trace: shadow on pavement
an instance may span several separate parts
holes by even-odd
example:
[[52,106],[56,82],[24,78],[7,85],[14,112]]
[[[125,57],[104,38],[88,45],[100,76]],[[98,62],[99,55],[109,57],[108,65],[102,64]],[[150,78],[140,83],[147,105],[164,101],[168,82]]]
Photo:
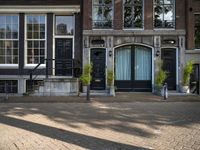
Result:
[[149,150],[146,148],[138,147],[130,145],[119,143],[113,141],[102,139],[95,137],[90,136],[61,129],[41,124],[35,123],[28,121],[23,120],[11,117],[5,116],[0,115],[0,123],[15,127],[23,129],[29,131],[48,137],[69,143],[77,145],[83,148],[90,149],[95,149],[102,150],[107,149],[116,150],[114,149],[120,150],[124,149],[125,150]]

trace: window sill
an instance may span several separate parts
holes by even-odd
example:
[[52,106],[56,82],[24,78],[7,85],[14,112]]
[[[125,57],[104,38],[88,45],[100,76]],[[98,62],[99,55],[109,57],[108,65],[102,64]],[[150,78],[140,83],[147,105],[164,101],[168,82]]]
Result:
[[0,64],[0,69],[18,69],[19,65],[18,67],[18,64]]
[[200,49],[196,49],[192,50],[185,50],[185,53],[188,54],[200,54]]
[[123,28],[124,31],[143,31],[145,29],[143,28]]
[[167,30],[165,31],[172,30],[177,30],[174,28],[155,28],[153,30],[158,31]]
[[104,31],[111,30],[115,30],[112,28],[108,29],[102,28],[97,28],[99,29],[96,28],[91,29],[94,30],[100,31],[104,30],[102,31],[106,30]]
[[[24,69],[33,69],[39,64],[26,64],[24,67]],[[45,69],[46,67],[46,65],[45,64],[41,64],[38,68],[39,69]]]

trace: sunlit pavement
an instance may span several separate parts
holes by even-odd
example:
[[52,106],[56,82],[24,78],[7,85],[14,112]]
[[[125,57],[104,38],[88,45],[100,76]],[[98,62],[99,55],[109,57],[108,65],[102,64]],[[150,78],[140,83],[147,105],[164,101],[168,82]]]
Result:
[[137,149],[146,150],[150,149],[163,150],[177,150],[181,149],[188,150],[200,150],[200,102],[136,102],[104,103],[97,101],[89,103],[0,103],[0,150],[69,150],[89,149],[94,150],[124,150],[128,149],[132,150]]

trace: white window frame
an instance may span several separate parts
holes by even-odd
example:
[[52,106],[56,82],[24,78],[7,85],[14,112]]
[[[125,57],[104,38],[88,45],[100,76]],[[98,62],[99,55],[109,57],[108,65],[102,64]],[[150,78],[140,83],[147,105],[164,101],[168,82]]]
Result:
[[[53,50],[52,55],[53,53],[53,59],[55,59],[56,47],[56,42],[55,42],[57,38],[70,39],[72,39],[72,45],[73,43],[72,50],[72,59],[76,58],[75,57],[75,40],[76,28],[75,19],[76,21],[75,17],[76,17],[75,15],[70,13],[71,14],[63,13],[57,13],[59,14],[54,14],[53,17]],[[56,32],[56,16],[73,16],[73,18],[74,30],[73,35],[57,35]],[[55,68],[55,61],[53,61],[52,66],[53,64],[53,68]],[[55,69],[53,69],[53,75],[55,75]]]
[[155,30],[159,30],[157,31],[162,30],[176,30],[176,0],[174,0],[174,5],[173,3],[174,8],[173,13],[174,27],[172,28],[162,28],[164,27],[159,28],[155,27],[155,23],[154,25],[155,21],[155,9],[154,8],[155,4],[154,1],[156,0],[153,0],[153,29]]
[[[25,38],[24,47],[24,67],[27,68],[33,68],[39,64],[28,64],[27,61],[27,57],[28,59],[27,54],[28,48],[27,44],[29,40],[36,41],[45,41],[45,60],[47,57],[47,14],[39,14],[31,13],[29,14],[25,14],[25,18],[24,25],[25,23],[24,30],[24,35],[25,33],[24,38],[25,36],[24,40]],[[37,16],[45,16],[45,39],[27,39],[27,16],[30,16],[28,15]],[[45,68],[46,66],[46,64],[42,64],[38,67],[41,68]]]
[[[0,68],[4,68],[2,69],[6,68],[15,69],[19,67],[19,35],[20,31],[19,33],[20,26],[19,28],[20,24],[19,23],[20,22],[19,18],[20,20],[19,14],[0,14],[0,16],[17,16],[18,17],[18,35],[17,39],[5,39],[7,38],[3,39],[0,39],[0,41],[18,41],[18,63],[16,64],[0,64]],[[5,55],[6,57],[6,54]]]
[[142,13],[142,19],[143,23],[142,24],[142,28],[134,28],[136,27],[129,28],[125,28],[124,25],[124,11],[125,13],[124,4],[125,0],[123,0],[123,30],[127,31],[134,30],[144,30],[144,22],[145,24],[144,19],[144,12],[145,14],[144,5],[144,0],[142,0],[142,11],[143,15]]

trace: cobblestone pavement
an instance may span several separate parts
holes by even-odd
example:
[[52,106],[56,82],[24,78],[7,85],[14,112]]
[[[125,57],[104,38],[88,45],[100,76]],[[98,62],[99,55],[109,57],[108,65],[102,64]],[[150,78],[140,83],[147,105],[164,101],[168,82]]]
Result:
[[136,149],[147,150],[151,149],[162,150],[200,150],[200,102],[145,102],[103,103],[95,101],[90,103],[0,103],[0,150],[80,150],[84,149],[99,150],[132,150]]

